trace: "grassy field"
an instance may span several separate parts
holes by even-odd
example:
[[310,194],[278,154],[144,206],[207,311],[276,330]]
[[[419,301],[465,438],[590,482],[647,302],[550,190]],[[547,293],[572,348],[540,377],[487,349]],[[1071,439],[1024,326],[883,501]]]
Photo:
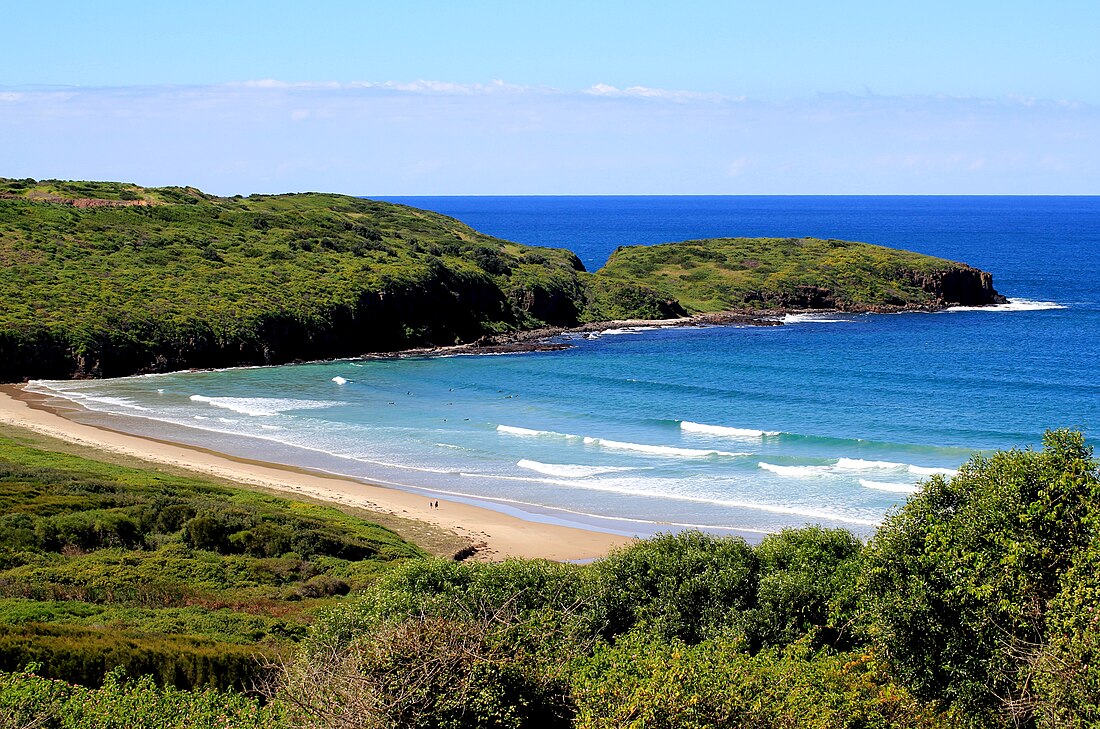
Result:
[[[48,676],[96,686],[108,666],[121,665],[133,674],[153,674],[160,683],[179,686],[245,687],[260,666],[285,654],[303,637],[316,609],[367,585],[396,563],[427,554],[391,530],[329,506],[288,499],[145,466],[137,468],[43,448],[53,444],[8,428],[0,437],[0,668],[16,671],[29,662],[42,663]],[[434,542],[443,550],[452,546],[442,534]]]

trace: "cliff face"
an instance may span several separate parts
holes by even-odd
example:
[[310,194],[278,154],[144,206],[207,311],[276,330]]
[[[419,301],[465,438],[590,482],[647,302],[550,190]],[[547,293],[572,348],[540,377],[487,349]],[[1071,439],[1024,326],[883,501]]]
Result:
[[0,381],[17,381],[30,378],[96,378],[185,369],[275,364],[355,355],[371,351],[394,351],[416,346],[447,345],[473,340],[486,333],[484,322],[515,322],[516,316],[499,288],[486,276],[464,275],[441,267],[424,279],[408,285],[363,292],[353,305],[334,307],[323,320],[307,321],[286,312],[275,311],[241,324],[237,336],[224,336],[206,322],[198,320],[173,323],[134,320],[105,327],[88,339],[39,328],[16,335],[0,332]]
[[953,305],[976,306],[1006,303],[1007,299],[993,288],[991,273],[960,264],[955,267],[923,274],[914,274],[911,280],[914,284],[934,297],[937,306],[949,306]]

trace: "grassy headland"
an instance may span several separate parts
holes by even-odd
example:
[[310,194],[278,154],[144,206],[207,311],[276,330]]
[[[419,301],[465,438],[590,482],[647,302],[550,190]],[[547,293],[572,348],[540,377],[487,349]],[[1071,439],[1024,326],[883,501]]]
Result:
[[723,238],[617,249],[595,278],[604,286],[642,283],[693,313],[778,309],[831,309],[865,311],[944,307],[951,304],[991,304],[999,300],[989,274],[961,264],[921,254],[863,243],[805,238]]
[[339,195],[313,193],[221,198],[183,187],[145,188],[125,183],[0,180],[0,382],[37,377],[98,377],[198,367],[266,364],[469,342],[504,333],[614,319],[653,319],[727,310],[929,308],[954,303],[993,303],[996,299],[988,274],[945,260],[863,244],[816,240],[730,239],[619,249],[604,269],[590,275],[571,251],[525,246],[484,235],[453,219],[409,207]]

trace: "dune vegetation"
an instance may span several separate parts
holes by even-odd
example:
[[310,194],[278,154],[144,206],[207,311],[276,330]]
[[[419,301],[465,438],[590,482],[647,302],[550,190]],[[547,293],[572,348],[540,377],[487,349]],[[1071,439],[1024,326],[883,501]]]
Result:
[[104,680],[106,669],[119,665],[133,675],[152,674],[160,684],[184,688],[250,688],[263,665],[290,653],[293,644],[305,637],[313,610],[327,599],[364,588],[394,562],[425,556],[425,552],[390,530],[326,506],[295,501],[179,475],[120,466],[40,449],[17,438],[0,436],[0,669],[15,670],[37,662],[43,676],[93,686]]

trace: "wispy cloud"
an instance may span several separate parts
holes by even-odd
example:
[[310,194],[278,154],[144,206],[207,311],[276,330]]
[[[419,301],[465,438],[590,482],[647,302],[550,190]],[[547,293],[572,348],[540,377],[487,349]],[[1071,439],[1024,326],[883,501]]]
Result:
[[1095,106],[1060,100],[835,94],[773,101],[636,86],[622,88],[601,84],[578,90],[520,86],[498,81],[471,84],[442,81],[287,82],[265,79],[207,86],[179,86],[0,88],[0,137],[4,155],[0,175],[133,180],[149,184],[195,184],[218,193],[323,189],[359,194],[566,193],[793,193],[1100,193],[1100,111]]

